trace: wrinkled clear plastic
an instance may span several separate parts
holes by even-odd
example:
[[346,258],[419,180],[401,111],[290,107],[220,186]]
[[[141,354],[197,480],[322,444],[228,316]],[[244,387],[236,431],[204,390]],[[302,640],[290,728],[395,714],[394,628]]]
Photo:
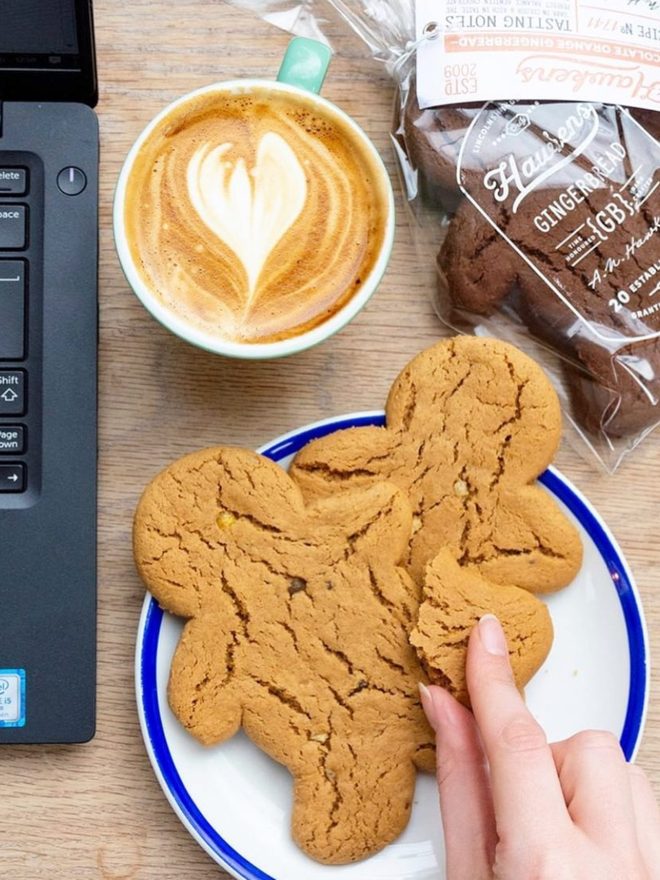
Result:
[[365,44],[365,52],[385,64],[397,87],[398,97],[392,139],[420,260],[436,269],[436,282],[430,292],[439,318],[454,331],[507,338],[541,362],[557,387],[572,438],[579,438],[579,448],[610,473],[660,421],[660,143],[660,112],[586,102],[509,101],[419,108],[415,88],[416,39],[412,0],[310,0],[297,4],[282,0],[232,0],[289,32],[330,42],[323,30],[324,13],[331,7]]

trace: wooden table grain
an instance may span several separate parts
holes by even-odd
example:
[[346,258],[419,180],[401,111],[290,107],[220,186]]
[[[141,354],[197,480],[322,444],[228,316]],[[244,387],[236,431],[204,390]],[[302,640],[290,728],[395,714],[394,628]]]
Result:
[[[377,144],[395,180],[399,217],[392,263],[377,295],[349,327],[316,349],[291,358],[265,363],[236,362],[194,349],[157,325],[128,289],[115,256],[111,226],[112,194],[121,163],[137,134],[158,110],[177,95],[215,81],[242,76],[274,77],[290,36],[250,12],[217,0],[96,0],[95,11],[100,83],[101,176],[100,213],[100,420],[98,733],[89,745],[62,747],[4,747],[0,753],[0,879],[5,880],[215,880],[226,875],[196,843],[174,814],[153,775],[140,734],[134,698],[133,647],[144,592],[132,565],[130,536],[133,511],[143,486],[161,467],[188,450],[219,443],[256,447],[281,433],[323,417],[382,407],[391,380],[411,357],[446,333],[430,306],[428,273],[420,266],[396,177],[389,135],[395,90],[383,66],[370,58],[358,40],[342,37],[339,26],[329,23],[337,51],[323,93],[353,115]],[[598,472],[565,441],[556,463],[600,511],[626,554],[643,597],[653,655],[660,643],[660,547],[658,536],[660,489],[660,432],[636,451],[612,478]],[[660,708],[658,684],[654,681],[647,725],[639,757],[660,796]]]

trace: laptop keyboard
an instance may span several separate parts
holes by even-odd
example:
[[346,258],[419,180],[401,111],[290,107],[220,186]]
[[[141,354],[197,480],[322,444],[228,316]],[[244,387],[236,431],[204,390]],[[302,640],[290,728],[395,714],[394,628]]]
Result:
[[0,508],[27,506],[35,502],[40,486],[41,406],[39,391],[41,367],[41,298],[40,282],[43,257],[41,250],[43,219],[43,174],[38,158],[32,154],[0,152]]
[[0,710],[0,746],[9,743],[81,742],[93,736],[95,721],[96,626],[98,231],[98,120],[89,106],[73,103],[0,102],[0,674],[21,684],[21,694],[10,710]]

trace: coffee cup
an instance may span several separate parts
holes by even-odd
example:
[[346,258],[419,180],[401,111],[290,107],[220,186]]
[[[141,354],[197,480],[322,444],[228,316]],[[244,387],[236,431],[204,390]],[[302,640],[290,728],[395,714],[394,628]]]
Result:
[[126,157],[116,188],[113,219],[116,248],[127,281],[144,306],[159,322],[190,343],[225,356],[254,359],[273,358],[300,352],[328,338],[355,317],[376,290],[390,258],[395,224],[393,195],[388,173],[373,143],[351,117],[319,94],[331,53],[323,43],[296,37],[290,43],[275,81],[251,79],[216,83],[173,101],[146,127]]

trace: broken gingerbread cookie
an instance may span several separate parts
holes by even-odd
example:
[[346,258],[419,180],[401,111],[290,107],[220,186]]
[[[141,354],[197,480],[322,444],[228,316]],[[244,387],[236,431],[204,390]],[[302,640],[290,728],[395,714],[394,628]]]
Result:
[[466,706],[470,707],[465,668],[468,642],[471,631],[482,616],[491,613],[499,617],[506,635],[513,675],[518,688],[522,690],[547,658],[553,641],[553,626],[547,606],[533,595],[515,586],[495,585],[485,580],[476,572],[460,567],[448,550],[444,549],[425,568],[423,595],[417,622],[410,639],[431,682],[445,688]]
[[393,485],[383,482],[306,506],[300,490],[283,469],[262,455],[238,448],[213,448],[190,454],[166,468],[145,488],[134,521],[134,557],[144,584],[164,609],[187,620],[173,659],[168,689],[169,703],[178,720],[202,743],[210,745],[228,740],[242,727],[255,744],[290,770],[294,780],[292,835],[305,854],[327,864],[347,863],[371,855],[399,836],[410,816],[417,768],[434,770],[433,735],[419,702],[418,683],[427,679],[409,640],[419,605],[419,589],[399,563],[406,550],[413,516],[407,496]]
[[536,593],[552,592],[569,584],[581,566],[582,546],[578,533],[554,501],[535,481],[554,458],[563,426],[556,391],[538,364],[512,345],[495,339],[464,336],[445,339],[415,357],[394,381],[386,405],[386,427],[349,428],[310,442],[297,454],[289,471],[309,501],[327,498],[343,490],[363,488],[383,480],[391,481],[409,495],[414,511],[414,522],[405,562],[413,578],[421,585],[425,566],[444,547],[448,547],[461,566],[472,568],[494,583],[518,586]]

